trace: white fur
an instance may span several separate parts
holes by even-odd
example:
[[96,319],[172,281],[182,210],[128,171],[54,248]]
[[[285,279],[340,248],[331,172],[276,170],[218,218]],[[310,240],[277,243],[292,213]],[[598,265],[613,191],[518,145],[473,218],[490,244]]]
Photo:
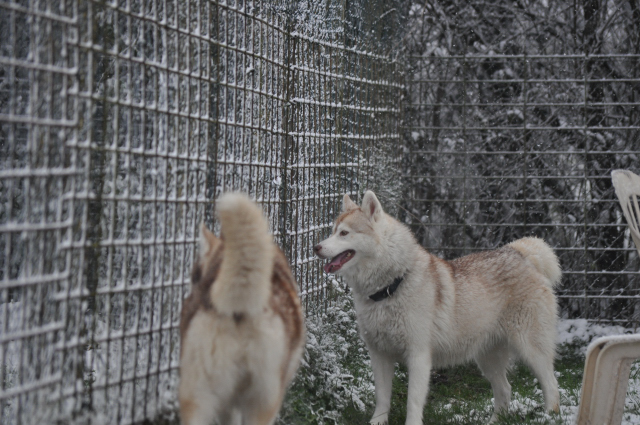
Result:
[[551,288],[555,288],[561,282],[562,272],[558,260],[553,251],[542,239],[531,237],[527,237],[512,242],[508,245],[521,252],[534,267],[547,278],[547,282]]
[[[512,356],[518,356],[526,362],[541,383],[547,409],[558,411],[559,395],[553,369],[556,327],[556,301],[552,289],[560,280],[560,269],[554,253],[542,240],[530,238],[522,239],[485,256],[471,256],[449,263],[438,259],[419,246],[407,228],[384,212],[373,192],[367,192],[363,198],[362,211],[351,211],[335,224],[333,235],[319,244],[317,254],[322,258],[331,258],[346,250],[355,250],[355,255],[337,271],[352,288],[360,333],[370,352],[376,390],[376,405],[371,424],[385,424],[388,418],[394,363],[398,361],[408,365],[409,383],[406,425],[422,424],[422,413],[428,390],[431,369],[474,360],[491,383],[495,399],[493,422],[497,419],[496,413],[509,406],[511,388],[505,376]],[[400,275],[405,278],[392,296],[377,303],[368,297],[389,285]],[[345,211],[355,208],[344,200]]]
[[[199,367],[181,367],[180,388],[181,399],[190,400],[196,407],[188,425],[211,425],[211,419],[217,417],[219,425],[236,424],[242,416],[248,424],[266,423],[258,418],[266,416],[263,407],[270,406],[279,407],[284,391],[282,384],[282,359],[287,356],[287,344],[275,342],[286,341],[286,336],[281,321],[274,315],[264,316],[257,320],[250,326],[238,327],[233,321],[219,320],[213,315],[201,311],[193,318],[186,336],[181,361],[181,365],[199,365]],[[250,378],[249,391],[240,391],[244,377]],[[302,352],[294,354],[298,359]],[[275,419],[275,410],[271,416]],[[298,367],[296,362],[293,372]]]
[[248,198],[244,195],[236,193],[222,195],[218,201],[218,213],[221,223],[221,230],[225,245],[225,258],[220,271],[218,282],[211,292],[212,303],[220,314],[244,313],[254,315],[261,313],[268,300],[270,293],[270,283],[273,266],[273,260],[274,250],[272,238],[268,231],[268,226],[259,208]]

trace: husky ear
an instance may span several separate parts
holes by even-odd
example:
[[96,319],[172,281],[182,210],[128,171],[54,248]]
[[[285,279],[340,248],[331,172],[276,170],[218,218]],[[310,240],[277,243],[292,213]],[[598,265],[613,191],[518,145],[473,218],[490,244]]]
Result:
[[199,257],[202,258],[212,250],[215,247],[221,242],[206,226],[203,222],[200,226],[199,251]]
[[344,194],[343,200],[342,211],[344,212],[348,211],[352,209],[358,208],[357,204],[353,202],[350,198],[348,194]]
[[383,210],[381,205],[379,201],[375,195],[372,191],[366,191],[363,198],[361,208],[364,212],[367,217],[372,221],[377,221],[381,218]]

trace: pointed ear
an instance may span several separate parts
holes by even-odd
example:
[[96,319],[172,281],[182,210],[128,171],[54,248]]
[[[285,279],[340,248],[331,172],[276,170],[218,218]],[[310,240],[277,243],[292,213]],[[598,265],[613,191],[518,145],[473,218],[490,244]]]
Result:
[[379,201],[375,195],[372,191],[366,191],[363,198],[361,208],[364,212],[367,217],[372,221],[377,221],[381,218],[383,211],[382,207]]
[[206,226],[203,222],[200,226],[199,251],[199,257],[202,258],[207,254],[215,247],[221,242]]
[[358,208],[357,204],[353,202],[350,198],[348,194],[345,194],[343,198],[342,211],[344,212],[348,211],[352,209]]

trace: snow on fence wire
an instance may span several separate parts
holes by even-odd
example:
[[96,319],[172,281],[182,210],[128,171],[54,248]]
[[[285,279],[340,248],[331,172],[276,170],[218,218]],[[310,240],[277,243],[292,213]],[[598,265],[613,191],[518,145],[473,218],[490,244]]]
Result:
[[291,260],[306,303],[327,302],[328,283],[311,253],[312,244],[326,236],[345,192],[357,197],[363,189],[390,180],[400,139],[398,128],[400,85],[396,65],[379,46],[390,18],[365,14],[381,6],[374,2],[340,1],[226,1],[184,0],[110,1],[0,1],[0,422],[7,424],[74,422],[132,423],[174,412],[179,350],[178,322],[183,297],[187,293],[199,222],[215,226],[215,198],[225,190],[243,190],[261,202],[277,240]]
[[405,157],[405,216],[423,244],[448,258],[499,246],[526,235],[542,236],[554,246],[564,270],[563,285],[558,289],[562,316],[636,327],[640,325],[640,263],[611,183],[611,169],[622,168],[640,172],[640,8],[624,1],[534,3],[523,8],[504,4],[487,5],[480,15],[469,5],[459,3],[449,9],[415,8],[410,33],[404,135],[408,153]]

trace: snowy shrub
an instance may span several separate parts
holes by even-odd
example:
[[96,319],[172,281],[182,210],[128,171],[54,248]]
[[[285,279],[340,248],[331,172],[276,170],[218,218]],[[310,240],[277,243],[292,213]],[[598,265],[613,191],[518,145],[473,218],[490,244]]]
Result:
[[340,417],[346,409],[355,409],[361,411],[372,404],[374,388],[368,353],[357,331],[355,313],[350,295],[340,294],[335,302],[324,311],[319,306],[308,312],[306,324],[307,328],[307,338],[306,351],[299,371],[290,388],[279,417],[278,424],[327,424],[340,423]]

